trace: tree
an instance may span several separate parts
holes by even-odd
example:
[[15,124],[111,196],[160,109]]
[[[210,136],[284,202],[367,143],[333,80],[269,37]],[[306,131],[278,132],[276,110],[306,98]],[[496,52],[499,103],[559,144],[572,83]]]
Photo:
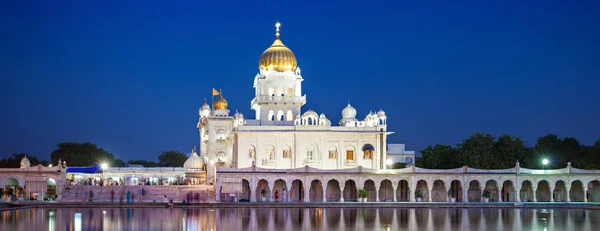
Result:
[[159,161],[159,165],[163,167],[182,167],[188,157],[183,153],[178,151],[172,150],[168,151],[163,151],[159,157],[158,156]]
[[18,168],[20,167],[20,163],[23,158],[27,156],[29,160],[32,167],[41,164],[44,166],[48,166],[48,161],[44,160],[39,160],[34,156],[29,156],[28,157],[26,153],[13,153],[9,158],[5,158],[1,160],[0,161],[0,168]]
[[131,160],[126,163],[130,164],[134,164],[141,165],[145,167],[159,167],[159,164],[155,162],[151,161],[142,160],[136,159],[138,160]]
[[[582,145],[574,138],[570,137],[566,137],[562,139],[558,138],[557,135],[551,134],[546,135],[538,138],[534,151],[529,159],[530,166],[534,168],[539,168],[543,167],[548,168],[562,168],[567,166],[567,162],[573,161],[585,155]],[[549,166],[542,166],[541,161],[543,159],[549,159]]]
[[113,154],[104,150],[101,148],[99,148],[94,144],[86,142],[85,143],[71,142],[65,142],[57,145],[57,149],[51,153],[51,162],[57,162],[59,158],[63,161],[66,161],[68,166],[90,166],[97,165],[102,163],[106,163],[112,166],[117,167],[120,165],[124,165],[123,161],[115,159]]
[[419,161],[417,161],[416,165],[423,168],[438,169],[443,169],[456,168],[461,166],[457,163],[455,159],[455,150],[451,146],[447,145],[436,144],[434,147],[430,145],[426,148],[420,151],[421,157]]
[[483,169],[487,169],[498,168],[495,162],[496,158],[494,154],[494,144],[495,146],[494,138],[491,134],[481,133],[475,133],[470,137],[457,146],[458,154],[457,154],[459,162],[470,167]]
[[494,144],[494,150],[493,154],[495,158],[494,157],[495,166],[500,169],[511,168],[515,166],[517,160],[520,162],[524,162],[526,157],[528,153],[528,148],[525,146],[524,141],[519,138],[507,135],[501,135]]
[[395,162],[393,163],[391,168],[394,169],[401,169],[406,168],[407,164],[405,163],[399,162]]

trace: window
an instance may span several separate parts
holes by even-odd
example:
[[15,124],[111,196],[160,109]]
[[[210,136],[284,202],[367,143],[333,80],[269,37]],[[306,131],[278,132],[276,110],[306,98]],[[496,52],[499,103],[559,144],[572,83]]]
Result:
[[255,154],[255,152],[252,148],[250,151],[249,149],[249,156],[250,158],[254,158]]
[[287,149],[285,150],[283,150],[283,158],[290,158],[291,154],[291,150]]
[[346,159],[349,160],[354,160],[354,151],[352,150],[347,150],[346,153]]
[[373,154],[372,150],[365,150],[364,152],[363,159],[367,160],[371,160],[372,158],[372,152]]
[[225,153],[223,152],[218,152],[217,157],[217,162],[225,162]]
[[312,150],[308,150],[307,153],[307,159],[309,160],[313,160],[314,159],[313,152]]
[[267,159],[274,159],[274,156],[272,154],[272,150],[266,150],[266,155],[265,155]]
[[337,157],[337,152],[334,150],[330,150],[329,153],[329,159],[336,159]]

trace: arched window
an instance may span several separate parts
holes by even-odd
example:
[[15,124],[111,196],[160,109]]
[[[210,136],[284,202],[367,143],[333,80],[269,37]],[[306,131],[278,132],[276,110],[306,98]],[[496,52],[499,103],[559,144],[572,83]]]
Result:
[[284,119],[284,112],[281,110],[280,109],[277,113],[277,121],[283,121]]
[[410,164],[412,164],[412,158],[410,157],[406,157],[405,159],[405,163]]
[[270,96],[274,96],[275,93],[273,88],[269,88],[268,91],[268,95]]
[[272,110],[271,109],[268,113],[268,120],[270,121],[274,120],[274,111]]
[[289,110],[287,111],[286,120],[289,121],[293,121],[293,115],[291,110]]
[[312,117],[308,117],[307,120],[307,125],[313,125],[313,121]]
[[287,146],[284,149],[282,155],[283,153],[283,158],[291,158],[291,147]]
[[272,146],[268,146],[265,150],[265,155],[266,159],[272,160],[275,159],[274,152],[274,148]]
[[221,129],[217,130],[217,140],[223,140],[227,137],[226,136],[225,130]]
[[329,159],[336,159],[337,157],[337,148],[335,146],[331,146],[329,150]]
[[287,91],[287,95],[290,96],[294,96],[294,92],[292,88],[288,88]]
[[284,90],[282,88],[278,88],[277,92],[277,96],[284,96]]
[[354,151],[355,153],[355,148],[352,146],[347,146],[346,149],[346,160],[349,161],[353,161],[355,160]]
[[226,159],[225,152],[221,151],[220,150],[217,154],[217,162],[226,162]]
[[256,150],[254,146],[252,145],[250,145],[248,149],[248,153],[250,158],[254,158],[255,156],[255,152]]
[[367,160],[371,160],[373,155],[374,147],[370,144],[365,144],[362,149],[363,151],[363,159]]

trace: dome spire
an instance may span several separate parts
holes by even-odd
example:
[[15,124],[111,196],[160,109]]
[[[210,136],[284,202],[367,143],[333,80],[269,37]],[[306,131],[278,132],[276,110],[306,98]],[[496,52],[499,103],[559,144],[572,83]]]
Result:
[[280,35],[280,29],[279,29],[281,25],[280,22],[276,22],[275,26],[276,28],[276,39],[279,39]]

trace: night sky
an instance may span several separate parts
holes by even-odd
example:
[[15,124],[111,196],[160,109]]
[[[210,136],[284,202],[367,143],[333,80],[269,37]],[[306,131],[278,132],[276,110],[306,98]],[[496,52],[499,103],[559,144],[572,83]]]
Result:
[[349,98],[361,121],[369,111],[383,108],[388,116],[388,130],[397,132],[388,138],[390,143],[405,143],[408,150],[420,150],[430,144],[456,144],[475,132],[487,132],[497,136],[505,133],[521,137],[531,146],[539,136],[550,133],[574,137],[584,144],[590,145],[600,137],[600,1],[561,1],[539,0],[473,1],[452,1],[348,1],[258,1],[180,1],[170,4],[164,1],[3,1],[0,5],[0,122],[0,158],[20,151],[46,159],[58,143],[68,141],[90,141],[115,154],[117,158],[155,160],[161,151],[173,149],[188,153],[198,142],[198,109],[206,96],[210,101],[211,88],[222,89],[233,113],[237,109],[248,118],[255,118],[249,104],[254,95],[253,80],[258,70],[259,56],[274,40],[274,23],[280,20],[282,41],[295,52],[304,79],[302,91],[308,96],[303,111],[311,109],[324,114],[336,125]]

